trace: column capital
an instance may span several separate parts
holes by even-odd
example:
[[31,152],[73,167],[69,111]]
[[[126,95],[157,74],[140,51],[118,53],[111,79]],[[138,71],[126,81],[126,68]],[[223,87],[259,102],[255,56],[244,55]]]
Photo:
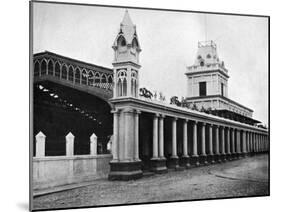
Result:
[[137,114],[141,114],[141,111],[139,109],[135,109],[135,113]]
[[206,123],[204,122],[202,122],[202,126],[206,126]]
[[160,118],[165,118],[167,116],[164,114],[159,114],[160,116]]
[[111,113],[115,114],[119,114],[121,111],[121,109],[115,108],[117,109],[113,109],[112,108]]
[[134,113],[134,109],[133,109],[129,107],[128,108],[124,108],[123,111],[123,113]]
[[160,114],[158,113],[154,113],[154,118],[156,118],[160,117]]
[[173,117],[173,121],[177,121],[178,119],[178,117]]

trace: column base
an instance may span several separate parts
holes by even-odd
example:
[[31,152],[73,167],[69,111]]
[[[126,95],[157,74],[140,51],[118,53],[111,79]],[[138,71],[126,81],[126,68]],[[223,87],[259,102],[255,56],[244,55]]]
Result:
[[215,162],[218,163],[222,163],[221,155],[219,154],[215,154],[214,157]]
[[232,160],[231,155],[232,154],[228,153],[226,155],[226,159],[227,161],[231,161]]
[[182,167],[186,168],[190,168],[190,157],[188,156],[182,156],[179,160],[179,165]]
[[224,162],[226,162],[227,161],[226,156],[226,154],[225,153],[221,154],[220,158],[221,156],[221,161]]
[[179,159],[180,158],[176,157],[173,156],[169,158],[167,162],[167,165],[169,169],[176,169],[176,171],[179,167]]
[[156,159],[152,159],[150,160],[151,164],[151,171],[152,171],[158,174],[169,172],[168,171],[166,164],[166,158],[154,158]]
[[200,155],[199,157],[199,161],[200,165],[207,165],[208,163],[207,159],[207,155]]
[[123,162],[117,162],[113,161],[109,163],[110,165],[110,172],[108,176],[108,179],[111,180],[116,180],[125,181],[138,179],[142,177],[143,175],[143,173],[141,169],[142,163],[141,161]]
[[207,155],[207,159],[208,163],[213,164],[215,163],[214,157],[213,153],[212,155]]
[[197,155],[193,155],[195,156],[191,156],[190,161],[191,166],[199,166],[200,165],[199,160],[199,156]]

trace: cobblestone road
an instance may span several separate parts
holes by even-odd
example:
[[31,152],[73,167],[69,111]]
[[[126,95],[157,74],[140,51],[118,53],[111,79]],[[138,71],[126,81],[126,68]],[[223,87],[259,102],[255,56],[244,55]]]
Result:
[[135,181],[121,182],[117,181],[97,180],[93,184],[88,186],[46,195],[34,198],[34,209],[51,208],[58,208],[103,205],[134,203],[166,201],[201,199],[212,198],[229,197],[259,195],[269,195],[268,170],[268,155],[259,155],[225,163],[212,165],[204,167],[200,167],[182,171],[172,171],[166,174],[147,177]]

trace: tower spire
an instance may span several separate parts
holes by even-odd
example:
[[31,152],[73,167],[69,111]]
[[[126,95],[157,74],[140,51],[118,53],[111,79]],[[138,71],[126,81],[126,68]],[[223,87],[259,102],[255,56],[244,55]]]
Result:
[[130,17],[128,10],[126,9],[123,19],[121,23],[121,25],[128,26],[133,26],[134,28],[134,25]]

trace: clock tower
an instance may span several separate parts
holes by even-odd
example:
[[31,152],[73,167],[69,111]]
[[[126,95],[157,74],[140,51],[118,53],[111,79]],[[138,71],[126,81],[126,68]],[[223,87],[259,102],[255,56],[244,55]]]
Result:
[[126,11],[124,17],[120,25],[119,31],[112,47],[114,51],[113,70],[114,68],[114,83],[113,98],[132,97],[138,97],[139,81],[139,70],[141,66],[139,64],[139,54],[141,51],[135,25],[133,24],[131,19],[127,10]]

